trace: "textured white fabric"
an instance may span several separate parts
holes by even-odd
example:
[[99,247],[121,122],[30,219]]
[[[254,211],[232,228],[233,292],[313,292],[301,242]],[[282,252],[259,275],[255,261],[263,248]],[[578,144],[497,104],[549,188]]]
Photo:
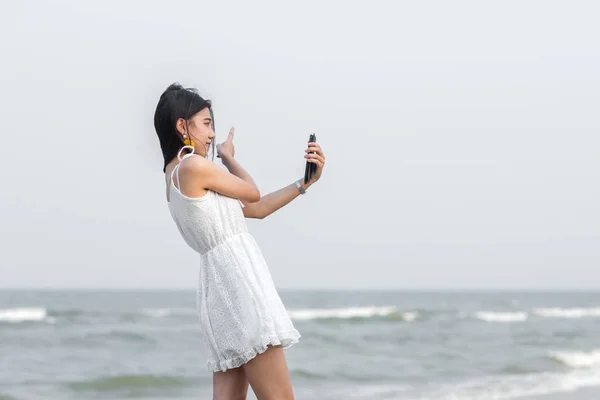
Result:
[[[238,367],[266,350],[268,345],[282,345],[285,349],[299,341],[300,335],[294,326],[277,292],[265,260],[256,242],[248,230],[239,200],[211,191],[199,198],[186,198],[174,184],[172,172],[169,193],[169,210],[181,234],[188,245],[200,254],[200,269],[197,296],[197,304],[201,328],[208,351],[207,369],[214,372]],[[173,171],[178,170],[178,164]]]

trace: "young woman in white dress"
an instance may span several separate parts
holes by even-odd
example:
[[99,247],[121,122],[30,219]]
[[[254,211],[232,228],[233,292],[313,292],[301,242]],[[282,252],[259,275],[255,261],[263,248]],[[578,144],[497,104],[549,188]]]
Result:
[[[232,127],[226,140],[215,146],[214,118],[210,101],[204,99],[195,91],[174,83],[161,95],[155,112],[154,123],[163,154],[168,205],[173,219],[185,242],[200,255],[197,302],[200,325],[208,356],[207,367],[213,374],[213,398],[219,400],[246,399],[249,384],[259,400],[286,400],[294,398],[288,370],[283,350],[299,341],[300,335],[293,325],[278,294],[260,249],[246,227],[245,218],[264,218],[292,201],[320,179],[325,162],[323,151],[317,143],[309,143],[305,151],[304,159],[316,166],[309,183],[305,184],[302,178],[272,193],[262,196],[252,178],[234,158],[234,131]],[[211,147],[221,160],[228,172],[216,165],[208,156]]]

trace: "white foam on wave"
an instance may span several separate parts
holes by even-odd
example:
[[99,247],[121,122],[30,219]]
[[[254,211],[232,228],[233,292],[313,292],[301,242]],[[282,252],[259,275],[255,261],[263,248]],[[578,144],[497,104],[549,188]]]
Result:
[[158,318],[167,316],[171,314],[171,310],[167,308],[159,308],[157,309],[143,309],[142,312],[145,315],[152,317],[156,317]]
[[16,323],[25,322],[29,322],[44,321],[52,324],[56,322],[56,319],[52,317],[48,317],[46,308],[10,308],[8,309],[0,309],[0,322]]
[[403,319],[408,322],[412,321],[418,318],[419,315],[418,312],[404,312],[402,315]]
[[528,320],[528,314],[525,312],[503,312],[483,311],[479,311],[474,314],[474,318],[487,322],[505,322],[503,323],[512,322],[520,322]]
[[[355,307],[328,309],[305,309],[289,310],[288,313],[291,318],[295,320],[335,319],[365,318],[378,317],[383,317],[388,316],[397,312],[397,308],[393,306],[386,306],[382,307]],[[418,317],[418,313],[414,312],[406,312],[402,314],[403,319],[407,321],[412,321]]]
[[178,308],[146,308],[141,310],[142,314],[152,317],[159,318],[166,317],[172,315],[193,315],[197,313],[194,309]]
[[[289,310],[288,313],[291,318],[295,320],[335,319],[365,318],[376,317],[383,317],[391,315],[397,312],[396,306],[385,306],[383,307],[355,307],[343,308],[321,309],[305,309]],[[140,313],[150,317],[161,318],[173,315],[191,315],[196,313],[194,309],[174,308],[143,308]],[[401,314],[401,318],[406,321],[412,321],[418,318],[419,312],[405,312]]]
[[596,349],[589,352],[575,351],[557,351],[549,353],[550,357],[562,363],[567,366],[574,368],[587,368],[595,366],[600,366],[600,349]]
[[504,400],[521,399],[527,397],[540,396],[552,394],[572,392],[583,388],[600,386],[600,370],[590,370],[573,371],[568,373],[542,373],[525,375],[497,376],[476,379],[456,384],[446,384],[437,389],[422,396],[416,396],[411,399],[418,400]]
[[534,308],[534,313],[539,316],[545,317],[556,318],[573,318],[596,317],[600,317],[600,308]]

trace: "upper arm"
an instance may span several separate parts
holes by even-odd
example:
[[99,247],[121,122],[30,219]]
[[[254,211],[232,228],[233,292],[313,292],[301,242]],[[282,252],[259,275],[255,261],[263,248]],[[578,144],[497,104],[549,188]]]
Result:
[[182,176],[189,174],[195,183],[200,185],[205,189],[214,191],[229,197],[236,198],[251,203],[260,200],[260,192],[255,186],[232,174],[222,169],[214,163],[202,157],[190,157],[188,162],[182,164],[180,168]]

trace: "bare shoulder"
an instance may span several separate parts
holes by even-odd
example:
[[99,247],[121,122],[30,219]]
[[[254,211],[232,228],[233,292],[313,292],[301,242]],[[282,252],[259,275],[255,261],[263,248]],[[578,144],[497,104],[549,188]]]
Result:
[[188,157],[181,161],[181,169],[185,166],[189,168],[196,168],[204,166],[205,167],[209,165],[214,163],[206,158],[196,154],[193,155]]
[[212,171],[215,164],[201,156],[193,155],[182,160],[179,166],[180,190],[184,195],[192,198],[196,197],[200,197],[206,194],[208,181],[211,179]]
[[187,175],[187,174],[194,175],[205,173],[214,168],[214,163],[211,161],[201,156],[197,155],[193,155],[182,160],[179,167],[181,173]]

